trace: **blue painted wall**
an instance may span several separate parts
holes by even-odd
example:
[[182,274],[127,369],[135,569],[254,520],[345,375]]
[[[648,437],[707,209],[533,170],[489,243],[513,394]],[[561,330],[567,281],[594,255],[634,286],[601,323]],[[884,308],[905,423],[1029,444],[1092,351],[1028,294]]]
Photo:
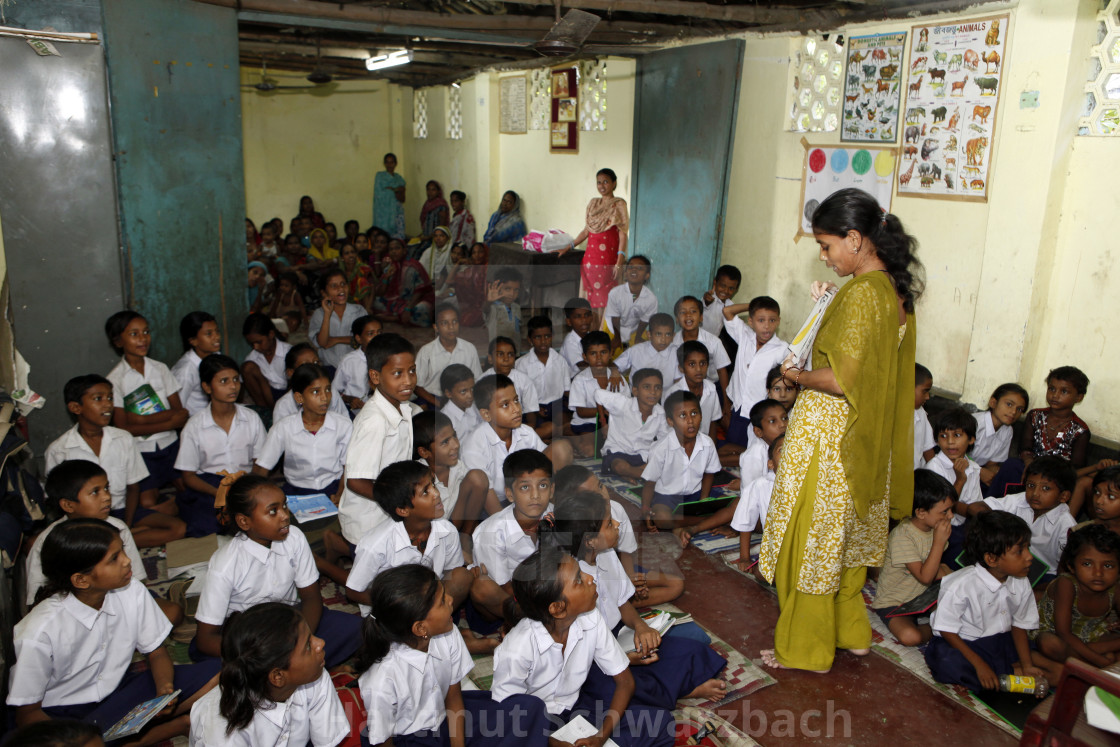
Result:
[[223,350],[237,357],[248,351],[239,330],[247,313],[244,217],[245,211],[236,14],[234,10],[179,0],[104,0],[103,6],[119,196],[126,299],[149,320],[153,334],[153,356],[172,364],[182,352],[177,322],[191,310],[207,310],[215,316],[223,333]]

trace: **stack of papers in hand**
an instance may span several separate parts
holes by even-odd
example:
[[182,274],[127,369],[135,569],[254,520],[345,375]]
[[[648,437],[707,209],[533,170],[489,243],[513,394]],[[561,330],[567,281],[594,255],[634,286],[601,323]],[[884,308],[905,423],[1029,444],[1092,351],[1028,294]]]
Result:
[[[582,738],[589,737],[596,735],[599,731],[594,726],[581,715],[576,715],[564,726],[552,733],[551,738],[569,743],[573,743]],[[617,743],[608,738],[603,747],[618,747]]]
[[[642,615],[646,624],[661,635],[665,634],[678,620],[668,612],[657,610],[652,610]],[[619,633],[617,639],[624,652],[628,653],[636,650],[635,633],[631,627],[623,627]],[[682,617],[681,622],[687,622]]]
[[298,522],[303,523],[333,516],[338,515],[338,508],[325,493],[321,493],[307,495],[287,495],[287,505],[294,519]]
[[826,309],[836,294],[838,289],[833,287],[823,293],[817,301],[802,327],[788,345],[792,359],[792,365],[800,369],[811,369],[812,364],[811,357],[812,347]]

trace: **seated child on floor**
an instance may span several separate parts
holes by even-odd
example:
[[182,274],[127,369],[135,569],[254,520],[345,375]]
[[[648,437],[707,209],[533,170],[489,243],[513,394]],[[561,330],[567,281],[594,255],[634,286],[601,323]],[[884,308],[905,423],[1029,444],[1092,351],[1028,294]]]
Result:
[[634,590],[613,549],[618,537],[617,524],[599,495],[587,490],[559,497],[553,520],[541,523],[541,546],[552,545],[576,558],[582,571],[590,577],[598,591],[597,608],[609,630],[616,636],[625,626],[633,632],[634,651],[628,651],[636,686],[634,702],[671,709],[679,698],[699,697],[718,700],[724,696],[726,683],[716,677],[727,663],[709,647],[710,637],[695,623],[676,624],[662,635],[648,625],[630,602]]
[[969,506],[969,517],[993,510],[1013,513],[1025,521],[1031,529],[1031,551],[1052,570],[1035,586],[1040,592],[1057,572],[1069,531],[1076,523],[1067,505],[1075,480],[1075,472],[1067,461],[1059,457],[1038,457],[1028,466],[1024,478],[1025,492],[999,498],[991,497]]
[[569,389],[572,376],[570,368],[561,354],[553,348],[553,327],[550,317],[541,315],[533,317],[528,321],[527,328],[531,350],[516,360],[515,369],[525,375],[536,385],[539,404],[538,431],[546,440],[552,437],[552,432],[544,433],[544,424],[551,424],[554,431],[562,429],[564,418],[564,398]]
[[948,480],[929,470],[919,469],[914,472],[914,492],[912,516],[901,521],[890,533],[886,553],[878,580],[877,593],[871,607],[902,646],[917,646],[929,640],[932,633],[927,616],[914,615],[887,617],[887,613],[925,593],[931,584],[949,574],[949,567],[942,563],[951,528],[952,507],[957,495]]
[[649,320],[649,340],[637,344],[627,349],[615,359],[615,365],[622,372],[632,372],[647,368],[654,368],[662,373],[663,389],[670,387],[681,375],[675,348],[672,344],[675,330],[675,323],[672,316],[666,313],[656,313]]
[[678,391],[669,396],[665,403],[666,420],[674,431],[651,448],[649,461],[643,473],[642,516],[647,522],[662,529],[673,529],[676,525],[673,514],[682,502],[703,500],[709,497],[714,477],[721,470],[714,441],[700,431],[701,417],[699,400],[689,391]]
[[489,485],[486,506],[487,513],[492,515],[500,511],[507,494],[503,466],[508,456],[519,450],[530,449],[542,452],[557,470],[573,461],[571,444],[563,439],[557,439],[547,446],[530,427],[522,423],[521,408],[513,382],[506,376],[497,374],[481,378],[475,385],[475,399],[485,423],[467,435],[463,442],[461,456],[468,468],[481,470],[487,476]]
[[368,743],[372,745],[444,745],[451,744],[494,747],[547,747],[550,728],[542,700],[524,693],[514,693],[502,702],[496,702],[489,691],[461,691],[460,683],[475,665],[461,635],[455,629],[451,596],[435,572],[420,564],[407,564],[384,571],[374,579],[369,592],[372,613],[363,619],[363,645],[356,663],[361,694],[368,716]]
[[566,322],[570,329],[563,341],[560,353],[567,362],[570,369],[570,375],[574,377],[579,371],[587,365],[583,359],[582,340],[591,330],[594,320],[594,316],[589,301],[585,298],[573,297],[565,305],[564,310]]
[[[123,521],[110,515],[111,500],[106,472],[96,463],[85,460],[66,460],[54,467],[47,476],[45,491],[49,501],[57,506],[64,516],[49,525],[36,537],[27,554],[25,572],[27,592],[26,601],[29,608],[35,604],[37,591],[47,583],[42,566],[41,556],[45,540],[54,529],[67,520],[80,518],[99,519],[107,522],[119,531],[124,553],[132,563],[134,576],[142,580],[147,576],[139,551],[130,531]],[[183,611],[180,606],[165,599],[156,598],[156,603],[174,625],[183,621]]]
[[1032,561],[1030,550],[1030,528],[1022,519],[1008,512],[992,511],[979,514],[971,521],[965,540],[965,553],[970,565],[942,579],[937,606],[931,618],[932,637],[923,655],[935,680],[947,684],[959,684],[973,690],[998,690],[1000,675],[1043,676],[1056,683],[1062,666],[1040,652],[1030,650],[1029,632],[1038,628],[1039,618],[1030,584],[1026,577]]
[[[724,322],[723,329],[738,344],[728,396],[731,403],[730,413],[724,413],[724,422],[727,428],[727,444],[721,447],[721,454],[736,455],[749,445],[750,433],[749,413],[755,404],[766,397],[766,381],[768,372],[776,365],[780,365],[788,350],[787,343],[776,336],[780,320],[780,307],[777,301],[768,296],[758,296],[746,304],[732,304],[723,309]],[[738,315],[744,312],[748,312],[748,321],[744,322]]]
[[1091,502],[1088,507],[1088,512],[1093,518],[1076,526],[1075,530],[1091,524],[1098,524],[1120,535],[1120,467],[1111,467],[1101,470],[1091,477]]
[[220,528],[215,515],[214,501],[223,473],[250,472],[256,458],[264,448],[266,433],[260,418],[252,409],[236,403],[241,390],[240,369],[234,360],[222,354],[211,354],[199,366],[203,389],[210,398],[210,406],[191,416],[181,435],[181,445],[175,466],[180,471],[187,490],[179,496],[180,512],[187,524],[189,536],[203,536],[218,532]]
[[648,258],[642,255],[633,255],[627,262],[624,272],[624,282],[612,288],[608,294],[604,315],[612,336],[611,350],[612,354],[641,341],[651,317],[658,309],[657,297],[648,286],[651,272],[651,264]]
[[785,435],[780,435],[769,444],[768,452],[767,471],[742,489],[742,493],[736,504],[735,511],[730,524],[731,528],[739,533],[740,558],[737,565],[741,571],[749,571],[756,565],[750,559],[753,533],[764,530],[766,519],[775,482],[776,471],[780,463]]
[[914,469],[922,468],[926,462],[931,461],[935,455],[936,442],[934,433],[924,406],[929,400],[933,383],[931,371],[920,363],[915,363],[915,402],[914,425]]
[[63,394],[67,409],[75,425],[47,447],[44,461],[48,471],[67,460],[82,459],[100,465],[109,477],[109,488],[111,495],[110,514],[134,530],[138,546],[149,547],[161,545],[184,536],[186,527],[183,521],[170,513],[172,508],[152,503],[150,507],[141,505],[140,486],[149,474],[133,436],[126,431],[109,425],[113,416],[113,388],[108,380],[95,373],[72,378],[65,384]]
[[[218,670],[217,662],[175,667],[163,644],[173,627],[142,583],[135,576],[116,527],[98,519],[74,518],[59,524],[43,542],[41,559],[46,584],[39,592],[39,603],[13,628],[15,658],[7,699],[16,727],[54,718],[72,718],[105,726],[115,724],[139,703],[180,690],[180,696],[171,709],[150,722],[139,737],[149,744],[189,733],[189,707],[204,693]],[[145,656],[148,665],[143,671],[128,673],[136,652]]]
[[291,345],[278,337],[278,333],[271,319],[263,313],[252,313],[243,322],[243,336],[252,349],[243,361],[241,370],[244,387],[255,405],[268,410],[272,409],[276,400],[287,391],[287,379],[285,373],[285,357]]
[[482,308],[488,339],[492,340],[500,336],[514,340],[516,350],[522,338],[521,329],[521,308],[518,301],[520,295],[522,280],[520,273],[512,267],[502,267],[493,274],[494,280],[488,284],[486,291],[486,305]]
[[383,324],[375,315],[364,315],[355,320],[351,326],[351,338],[358,347],[345,355],[338,365],[332,384],[333,393],[349,410],[356,411],[361,409],[370,393],[366,356],[366,352],[369,342],[383,331]]
[[476,378],[470,368],[462,364],[451,364],[441,373],[440,386],[446,401],[440,412],[449,418],[461,441],[464,437],[484,422],[474,402],[474,389]]
[[694,340],[703,344],[709,353],[711,361],[706,376],[714,383],[718,381],[721,393],[721,411],[730,410],[730,403],[727,397],[730,359],[723,344],[718,337],[702,328],[702,304],[695,296],[682,296],[674,306],[674,311],[679,329],[673,340],[673,347],[680,347],[685,341]]
[[1120,536],[1099,525],[1089,525],[1071,532],[1060,562],[1058,577],[1047,588],[1038,605],[1040,621],[1037,631],[1033,634],[1040,652],[1057,662],[1064,662],[1072,656],[1102,668],[1112,666],[1120,655],[1120,636],[1115,631],[1120,611],[1120,598],[1116,594],[1116,585],[1120,572]]
[[[981,491],[987,496],[990,484],[998,472],[1001,465],[1009,458],[1014,424],[1027,408],[1029,400],[1028,394],[1024,388],[1015,383],[1005,383],[996,388],[989,400],[989,409],[973,414],[977,422],[976,439],[971,458],[980,466]],[[915,420],[916,437],[918,424]]]
[[201,387],[199,377],[199,366],[202,360],[209,355],[220,352],[221,337],[215,318],[209,313],[202,311],[194,311],[183,317],[179,326],[184,353],[170,369],[180,385],[180,396],[183,405],[192,416],[208,406],[208,399]]
[[655,369],[643,369],[634,373],[631,378],[632,396],[619,392],[612,392],[606,389],[597,389],[594,393],[594,401],[608,412],[612,426],[608,431],[602,450],[603,458],[602,474],[616,474],[631,480],[638,481],[649,459],[649,453],[656,440],[665,438],[670,430],[660,403],[662,396],[662,381],[660,372]]
[[956,559],[963,545],[966,519],[970,506],[982,500],[979,477],[979,467],[967,457],[975,440],[976,420],[966,411],[958,406],[943,411],[937,417],[933,427],[939,452],[923,467],[940,475],[952,483],[959,499],[954,507],[953,528],[947,562],[951,569],[957,568]]
[[524,693],[541,698],[554,723],[567,723],[576,713],[588,719],[599,731],[587,740],[589,744],[603,744],[608,736],[621,747],[668,747],[674,744],[674,719],[669,709],[634,703],[635,683],[629,659],[599,613],[595,585],[570,554],[548,546],[532,553],[517,567],[512,586],[517,602],[511,605],[511,617],[523,615],[494,653],[492,696],[499,703]]
[[683,343],[677,349],[678,362],[682,376],[676,383],[666,387],[666,397],[676,391],[690,391],[700,400],[702,417],[701,431],[716,439],[716,427],[722,419],[723,412],[720,402],[720,398],[715,385],[707,376],[709,364],[709,352],[702,342],[691,340]]
[[726,327],[725,309],[733,304],[732,300],[739,290],[742,279],[741,271],[733,265],[722,265],[716,270],[711,289],[703,293],[703,329],[718,337]]
[[[469,540],[470,534],[477,525],[485,502],[489,484],[485,474],[479,470],[470,470],[460,458],[460,442],[449,418],[440,412],[426,411],[414,415],[412,422],[415,458],[432,469],[433,481],[442,501],[445,517]],[[468,547],[465,553],[469,563],[471,556]]]
[[446,301],[437,305],[433,315],[436,337],[418,350],[416,355],[417,383],[416,395],[426,407],[439,408],[439,397],[442,391],[439,387],[441,374],[450,364],[461,364],[467,366],[477,378],[481,376],[478,351],[474,344],[459,337],[459,312],[456,306]]
[[358,647],[360,622],[354,615],[324,608],[315,561],[309,543],[300,529],[293,524],[284,493],[277,485],[258,475],[244,475],[232,482],[225,496],[225,514],[228,520],[227,532],[234,535],[231,541],[217,550],[211,558],[196,614],[198,632],[193,646],[202,656],[217,657],[222,653],[222,627],[231,613],[242,611],[262,602],[271,601],[298,606],[310,630],[324,640],[327,667],[333,667],[348,659]]
[[341,498],[344,456],[352,435],[352,423],[347,416],[330,412],[330,402],[333,398],[330,380],[322,366],[305,363],[296,369],[291,379],[291,391],[301,411],[274,423],[267,435],[264,447],[256,459],[252,472],[266,478],[283,456],[285,482],[282,488],[286,495],[305,495],[324,493],[336,503]]
[[[596,392],[607,389],[612,375],[616,371],[610,362],[610,339],[606,332],[594,331],[587,334],[581,341],[583,359],[587,366],[572,379],[569,397],[569,408],[573,414],[570,425],[573,436],[573,447],[579,455],[594,457],[598,455],[596,447],[604,441],[609,429],[607,424],[600,422],[599,406],[595,399]],[[620,379],[618,392],[630,397],[630,386]]]
[[[307,364],[321,365],[318,355],[310,344],[305,342],[294,345],[288,351],[285,357],[285,375],[288,382],[288,391],[276,401],[272,414],[272,422],[276,423],[285,418],[300,412],[301,407],[295,400],[294,393],[291,389],[290,382],[295,370],[301,366]],[[342,397],[332,396],[329,405],[329,411],[339,415],[348,417],[347,409]],[[368,374],[366,379],[368,387]]]
[[538,428],[538,422],[540,405],[537,385],[529,376],[515,368],[517,349],[513,340],[507,337],[500,336],[490,340],[487,361],[491,367],[482,373],[482,377],[498,374],[508,377],[514,384],[521,405],[523,422],[537,432],[539,436],[551,438],[553,429],[551,423],[542,428]]
[[[472,587],[472,603],[487,623],[504,618],[503,604],[512,592],[511,580],[516,566],[537,549],[540,518],[552,510],[553,482],[553,464],[536,449],[523,449],[512,453],[503,462],[504,492],[509,505],[486,518],[475,530],[472,536],[474,560],[484,571]],[[478,626],[472,620],[472,627],[486,633],[492,632],[484,626]]]
[[297,608],[277,602],[264,602],[230,616],[223,636],[221,672],[218,685],[195,703],[190,712],[191,747],[235,744],[258,745],[280,744],[317,745],[339,744],[350,733],[350,723],[323,661],[325,642],[314,634]]
[[[783,375],[780,364],[767,371],[766,379],[767,397],[777,401],[786,409],[787,413],[791,411],[798,395],[800,388],[796,385],[789,382]],[[753,432],[749,438],[753,437]]]

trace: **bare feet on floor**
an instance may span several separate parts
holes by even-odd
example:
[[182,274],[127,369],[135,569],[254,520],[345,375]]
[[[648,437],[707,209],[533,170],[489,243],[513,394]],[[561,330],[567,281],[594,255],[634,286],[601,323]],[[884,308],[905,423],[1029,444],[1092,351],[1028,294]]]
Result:
[[685,697],[688,698],[702,698],[706,700],[720,700],[726,695],[727,689],[727,683],[721,679],[715,678],[710,679],[698,686]]
[[464,629],[460,629],[462,635],[468,651],[472,654],[492,654],[502,640],[500,638],[478,637],[471,631]]
[[[764,665],[769,668],[776,669],[791,669],[778,661],[775,651],[771,650],[760,650],[760,656]],[[823,670],[802,670],[822,674],[827,674],[831,669]]]

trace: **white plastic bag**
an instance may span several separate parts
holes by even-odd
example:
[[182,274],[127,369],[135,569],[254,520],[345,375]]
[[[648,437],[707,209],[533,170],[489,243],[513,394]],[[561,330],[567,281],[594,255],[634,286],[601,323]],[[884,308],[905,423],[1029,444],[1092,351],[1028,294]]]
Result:
[[572,237],[565,232],[557,229],[550,229],[546,231],[531,231],[522,240],[524,250],[542,253],[550,253],[559,251],[572,245]]

